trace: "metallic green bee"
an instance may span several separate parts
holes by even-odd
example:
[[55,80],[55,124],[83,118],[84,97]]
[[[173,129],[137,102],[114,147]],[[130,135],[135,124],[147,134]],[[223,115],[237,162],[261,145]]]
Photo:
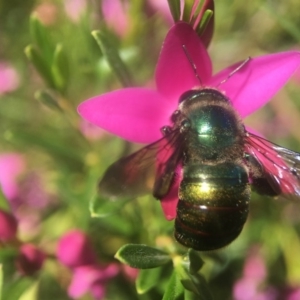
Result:
[[234,240],[241,232],[248,215],[251,188],[260,194],[274,196],[285,194],[300,196],[300,154],[281,147],[247,131],[240,118],[234,109],[229,99],[218,89],[205,88],[186,91],[180,98],[178,106],[171,117],[172,125],[162,128],[163,136],[160,140],[143,148],[130,156],[121,159],[109,167],[99,184],[99,191],[110,198],[131,196],[135,197],[151,191],[156,198],[161,200],[170,192],[170,188],[179,180],[177,214],[175,221],[175,237],[178,242],[185,246],[201,251],[214,250],[224,247]]

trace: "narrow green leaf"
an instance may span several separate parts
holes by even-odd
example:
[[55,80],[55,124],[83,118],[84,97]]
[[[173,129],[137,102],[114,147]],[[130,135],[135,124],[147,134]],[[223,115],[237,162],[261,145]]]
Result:
[[82,167],[83,159],[82,154],[79,149],[75,147],[71,147],[67,142],[63,142],[63,140],[58,138],[56,133],[52,132],[52,133],[44,131],[44,135],[40,135],[40,130],[32,131],[27,131],[27,128],[18,127],[14,132],[10,132],[7,135],[7,140],[11,142],[26,145],[30,144],[32,148],[34,146],[40,147],[55,158],[61,162],[59,163],[65,164],[72,168],[81,169]]
[[142,269],[146,269],[155,268],[163,265],[170,261],[171,259],[168,253],[166,253],[158,249],[150,247],[146,245],[136,244],[127,244],[120,248],[114,257],[123,263],[127,264],[132,267]]
[[55,88],[55,83],[53,78],[52,73],[47,62],[35,46],[31,45],[30,45],[25,48],[25,53],[27,57],[33,64],[41,76],[47,83],[51,88]]
[[213,15],[213,11],[208,9],[208,10],[205,11],[202,17],[200,22],[196,28],[196,31],[199,36],[200,36],[204,33],[206,28],[210,21]]
[[197,295],[194,293],[188,290],[185,290],[184,293],[184,300],[199,300],[198,295]]
[[174,270],[168,284],[167,288],[165,292],[162,300],[177,300],[181,299],[182,296],[184,291],[184,288],[182,284],[180,279],[180,275]]
[[3,293],[2,295],[3,299],[19,299],[26,290],[32,285],[33,281],[33,279],[28,277],[21,277],[11,283],[3,286]]
[[183,258],[182,263],[184,267],[190,274],[197,274],[204,264],[204,262],[200,256],[199,252],[196,251],[192,249],[189,249],[185,257]]
[[52,70],[53,78],[55,82],[56,86],[60,91],[64,91],[66,89],[69,78],[69,66],[67,56],[63,49],[63,47],[61,44],[57,44],[54,53],[52,66]]
[[277,23],[299,43],[300,41],[300,33],[299,28],[288,16],[284,16],[281,14],[275,9],[270,5],[266,1],[266,6],[262,7],[277,21]]
[[43,56],[43,58],[44,56],[48,62],[52,61],[53,54],[54,50],[54,46],[51,42],[47,30],[37,17],[36,14],[32,14],[30,18],[30,32],[35,44],[40,50]]
[[38,90],[34,95],[37,100],[49,108],[52,109],[60,111],[62,111],[61,107],[60,107],[56,98],[55,97],[54,93],[48,90]]
[[92,34],[95,39],[97,42],[102,52],[106,58],[111,68],[118,78],[124,87],[125,86],[132,86],[132,82],[131,78],[130,73],[127,68],[127,67],[119,55],[118,51],[114,45],[112,43],[109,35],[104,28],[103,30],[99,31],[93,31]]
[[183,15],[183,19],[182,17],[183,21],[184,21],[188,23],[190,22],[191,12],[194,4],[194,0],[185,0],[184,2]]
[[105,218],[116,213],[121,210],[124,206],[129,200],[129,199],[110,200],[104,197],[103,197],[98,193],[94,195],[90,201],[89,208],[91,215],[91,217],[101,218]]
[[197,289],[193,283],[191,279],[184,278],[186,279],[181,279],[181,282],[185,289],[189,291],[193,292],[193,293],[198,295],[198,293]]
[[170,11],[172,15],[174,22],[176,22],[180,20],[180,15],[181,11],[180,4],[180,0],[168,0],[168,4],[169,4]]
[[205,279],[202,274],[198,274],[200,273],[192,275],[190,277],[196,291],[196,294],[200,297],[196,299],[203,300],[213,300],[213,298],[209,288]]
[[10,207],[6,198],[3,193],[2,189],[0,187],[0,209],[7,211],[11,210],[10,209]]
[[159,279],[161,275],[162,269],[161,267],[156,267],[158,268],[148,269],[143,269],[139,271],[139,273],[138,277],[136,281],[136,287],[137,291],[139,294],[143,294],[145,293],[155,286],[159,281]]

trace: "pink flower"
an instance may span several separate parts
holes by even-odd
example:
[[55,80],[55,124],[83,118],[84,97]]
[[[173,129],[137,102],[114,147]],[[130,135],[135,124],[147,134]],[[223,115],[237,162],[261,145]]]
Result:
[[236,282],[233,289],[234,300],[262,300],[273,299],[269,297],[271,291],[273,294],[273,289],[267,289],[263,291],[260,290],[260,287],[266,278],[267,272],[265,263],[262,256],[260,254],[258,248],[254,247],[250,251],[249,255],[246,260],[244,266],[243,273],[243,277]]
[[73,274],[71,283],[68,289],[69,296],[73,298],[78,298],[90,291],[95,299],[101,299],[104,297],[106,289],[105,290],[106,283],[109,279],[117,275],[119,268],[116,264],[112,264],[105,266],[100,265],[97,261],[97,258],[88,236],[83,232],[79,230],[72,230],[65,234],[60,240],[57,249],[57,256],[59,261],[63,264],[72,269]]
[[115,32],[121,36],[123,36],[127,31],[129,27],[129,21],[130,21],[128,13],[129,11],[129,2],[127,1],[115,0],[104,0],[101,2],[103,15],[107,23]]
[[34,245],[32,244],[23,244],[20,249],[20,252],[16,262],[18,270],[24,275],[32,275],[41,269],[42,266],[46,256],[45,255],[43,251],[42,251]]
[[0,185],[2,189],[3,193],[8,200],[14,199],[18,194],[19,188],[17,184],[17,177],[24,171],[25,167],[25,162],[23,156],[17,153],[2,153],[0,156]]
[[[201,0],[188,1],[180,0],[180,15],[179,20],[174,20],[177,21],[184,21],[190,24],[196,32],[199,24],[203,18],[204,14],[207,10],[211,10],[213,13],[209,21],[206,25],[205,29],[199,34],[202,41],[206,48],[207,48],[212,38],[214,29],[214,19],[215,15],[214,8],[214,1],[210,0],[200,1]],[[155,0],[148,0],[150,13],[152,9],[156,13],[161,14],[168,23],[172,25],[174,21],[171,12],[167,1]],[[191,9],[189,15],[185,13]],[[199,6],[201,7],[199,10]]]
[[19,78],[18,74],[14,68],[8,64],[3,62],[0,62],[0,95],[5,93],[10,92],[14,90],[18,87],[19,83]]
[[2,210],[0,210],[0,241],[3,242],[7,242],[12,240],[16,237],[17,229],[18,225],[16,220],[14,216],[11,214]]
[[65,265],[70,268],[74,268],[86,265],[95,264],[97,260],[96,255],[88,237],[85,233],[79,230],[72,230],[65,234],[59,241],[57,249],[57,256],[61,263]]
[[[178,22],[170,30],[166,36],[158,62],[155,75],[156,89],[138,87],[121,89],[92,98],[80,104],[78,110],[79,114],[88,121],[128,141],[140,143],[150,143],[154,142],[162,137],[160,130],[164,125],[170,125],[170,118],[173,112],[177,109],[179,97],[186,91],[199,87],[199,82],[196,77],[193,69],[182,47],[184,45],[197,69],[197,73],[201,79],[202,86],[216,88],[222,80],[226,79],[230,73],[238,67],[241,63],[233,65],[213,75],[210,57],[200,39],[189,24],[182,22]],[[243,119],[260,108],[268,102],[288,80],[300,65],[300,52],[290,51],[257,57],[252,59],[231,78],[221,85],[220,88],[232,102],[233,106]],[[176,207],[178,200],[178,185],[174,184],[165,198],[161,202],[166,218],[170,220],[176,217]]]
[[73,275],[72,281],[68,289],[68,294],[73,298],[78,298],[87,293],[87,292],[91,292],[91,293],[95,299],[101,299],[104,297],[106,290],[106,282],[110,279],[118,274],[119,269],[116,264],[110,264],[109,266],[105,267],[97,265],[84,266],[76,268]]
[[87,5],[86,0],[65,0],[64,4],[66,13],[72,21],[77,22],[81,19],[80,18],[85,10]]

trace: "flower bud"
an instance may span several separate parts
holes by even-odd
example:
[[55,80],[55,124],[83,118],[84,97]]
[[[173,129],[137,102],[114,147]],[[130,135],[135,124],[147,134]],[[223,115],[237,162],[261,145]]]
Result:
[[81,266],[88,265],[96,263],[97,259],[96,260],[96,255],[88,237],[85,233],[79,230],[72,230],[65,234],[60,240],[58,244],[57,251],[57,256],[61,263],[68,267],[73,268]]
[[9,241],[15,238],[17,230],[17,226],[18,226],[17,222],[14,216],[11,214],[2,210],[0,210],[0,241],[5,242]]
[[25,244],[21,246],[19,256],[17,257],[16,264],[19,271],[24,275],[32,275],[39,270],[40,270],[42,266],[45,259],[45,254],[38,248],[35,245],[31,244]]

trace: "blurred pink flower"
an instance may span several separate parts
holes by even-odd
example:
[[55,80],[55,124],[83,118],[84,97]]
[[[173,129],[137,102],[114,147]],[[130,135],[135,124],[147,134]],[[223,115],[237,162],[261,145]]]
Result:
[[289,292],[287,300],[299,300],[300,298],[300,287],[296,287],[298,288],[291,289],[291,291]]
[[17,257],[16,264],[19,271],[24,275],[32,275],[41,269],[43,264],[46,257],[46,256],[43,251],[42,251],[34,245],[32,244],[23,244],[20,248],[19,256]]
[[105,296],[106,288],[106,282],[117,275],[119,271],[119,267],[115,264],[111,264],[106,267],[104,267],[97,265],[91,265],[75,268],[71,283],[68,289],[69,295],[74,298],[78,298],[89,292],[92,294],[95,299],[101,299]]
[[265,263],[262,256],[259,253],[258,249],[255,247],[250,250],[249,254],[246,259],[243,270],[243,277],[236,282],[233,289],[234,300],[271,300],[270,296],[272,295],[271,290],[267,290],[261,291],[260,287],[266,278],[267,272]]
[[[201,39],[204,44],[207,48],[213,36],[214,26],[214,0],[207,0],[200,2],[200,0],[195,0],[186,4],[184,0],[180,0],[180,20],[190,23],[193,28],[196,29],[198,25],[201,21],[206,10],[210,10],[213,11],[213,14],[205,29],[201,35]],[[164,19],[168,24],[172,25],[174,22],[171,12],[169,8],[168,1],[154,0],[148,0],[147,3],[149,5],[149,9],[152,13],[156,13],[162,15]],[[192,7],[191,12],[189,16],[185,16],[183,13],[185,9],[185,5],[191,5]],[[199,4],[201,5],[201,8],[198,12],[196,9]],[[188,18],[185,20],[182,18]]]
[[72,21],[77,22],[81,19],[80,18],[85,10],[86,8],[86,0],[65,0],[64,3],[66,13]]
[[[212,76],[212,65],[211,60],[201,40],[189,24],[182,22],[178,22],[170,30],[165,39],[156,68],[155,78],[156,82],[156,89],[138,87],[121,89],[98,96],[85,101],[79,105],[78,112],[86,120],[128,141],[140,143],[152,143],[162,138],[160,129],[166,125],[170,125],[170,118],[173,112],[177,109],[179,97],[188,90],[199,88],[199,82],[188,58],[183,50],[184,44],[197,70],[198,74],[204,87],[217,88],[220,82],[228,77],[231,72],[240,66],[240,62],[223,70]],[[233,106],[243,119],[260,108],[268,102],[288,80],[300,65],[300,52],[290,51],[257,57],[250,60],[242,69],[235,73],[234,77],[222,84],[221,89],[232,102]],[[176,208],[178,200],[178,181],[171,188],[168,194],[161,202],[166,218],[170,220],[176,217]]]
[[122,271],[125,275],[130,281],[134,281],[136,280],[139,273],[139,269],[128,266],[130,265],[123,264],[121,265]]
[[7,63],[3,62],[0,62],[0,95],[5,93],[10,92],[16,89],[19,85],[19,76],[16,70],[11,66]]
[[262,281],[266,278],[267,272],[265,263],[262,256],[258,255],[258,253],[251,253],[247,258],[247,259],[244,266],[244,276],[248,278],[252,278],[256,280],[257,281]]
[[45,191],[41,177],[37,171],[28,172],[26,168],[26,163],[24,158],[21,154],[15,153],[2,153],[0,156],[0,186],[4,195],[8,201],[13,214],[18,221],[19,231],[22,233],[34,235],[38,231],[41,217],[44,211],[54,204],[54,196]]
[[73,298],[78,298],[87,293],[90,292],[95,299],[102,299],[105,294],[105,286],[107,281],[118,274],[119,270],[119,266],[116,264],[110,264],[106,266],[102,266],[97,262],[97,258],[88,236],[83,232],[79,230],[73,230],[66,233],[59,241],[57,249],[57,257],[60,262],[71,269],[73,272],[71,283],[68,289],[69,296]]
[[2,153],[0,156],[0,184],[3,193],[8,200],[12,200],[18,195],[19,187],[17,183],[17,178],[25,169],[25,161],[22,155],[15,153]]
[[17,227],[18,227],[17,221],[13,215],[9,213],[2,210],[0,210],[0,241],[3,242],[7,242],[12,240],[15,239],[17,231]]
[[102,10],[104,18],[109,27],[111,27],[118,35],[123,36],[128,30],[130,23],[129,14],[128,16],[129,8],[129,1],[113,0],[102,0],[101,4],[102,6]]
[[38,5],[35,9],[34,12],[35,14],[42,23],[47,26],[52,25],[57,21],[58,13],[58,8],[56,4],[50,2],[50,1],[46,1],[39,4]]
[[97,261],[96,255],[88,237],[85,233],[79,230],[74,230],[67,232],[64,236],[60,238],[57,248],[57,256],[61,263],[65,265],[70,268],[74,268],[86,265],[95,264]]

